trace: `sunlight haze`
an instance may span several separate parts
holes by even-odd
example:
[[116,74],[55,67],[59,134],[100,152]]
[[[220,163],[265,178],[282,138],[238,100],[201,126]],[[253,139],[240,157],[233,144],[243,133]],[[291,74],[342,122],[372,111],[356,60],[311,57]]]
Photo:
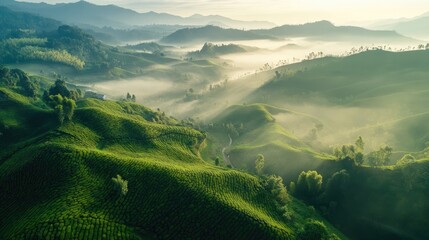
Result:
[[[157,12],[164,12],[184,16],[189,16],[194,14],[213,15],[219,15],[244,20],[259,20],[270,21],[280,25],[290,23],[300,23],[314,21],[324,19],[332,21],[337,24],[368,24],[375,20],[402,18],[409,18],[423,14],[429,10],[429,3],[425,0],[412,0],[408,1],[398,0],[391,1],[385,0],[376,1],[364,0],[359,1],[355,0],[341,1],[343,0],[327,0],[323,1],[309,0],[286,0],[246,1],[241,0],[229,1],[220,0],[212,1],[183,0],[167,1],[163,0],[159,1],[149,0],[142,1],[130,0],[89,0],[88,2],[101,5],[112,4],[142,12],[154,11]],[[77,2],[68,0],[44,0],[43,2],[50,3],[56,3]],[[30,2],[42,2],[38,0],[27,1]]]

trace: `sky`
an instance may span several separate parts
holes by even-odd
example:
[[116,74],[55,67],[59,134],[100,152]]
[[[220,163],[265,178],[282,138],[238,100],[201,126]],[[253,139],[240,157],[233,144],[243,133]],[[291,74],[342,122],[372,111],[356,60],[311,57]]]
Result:
[[[362,25],[369,24],[373,21],[387,19],[408,18],[417,16],[429,11],[429,0],[261,0],[232,0],[228,1],[224,0],[116,0],[86,0],[89,2],[97,4],[113,4],[132,9],[141,12],[155,11],[156,12],[164,12],[182,16],[189,16],[198,13],[198,14],[209,15],[215,14],[242,20],[263,20],[273,22],[277,24],[296,23],[301,23],[319,20],[329,20],[339,24],[355,24]],[[47,3],[75,2],[78,0],[42,0]],[[21,0],[19,1],[38,2],[43,2],[39,0]]]

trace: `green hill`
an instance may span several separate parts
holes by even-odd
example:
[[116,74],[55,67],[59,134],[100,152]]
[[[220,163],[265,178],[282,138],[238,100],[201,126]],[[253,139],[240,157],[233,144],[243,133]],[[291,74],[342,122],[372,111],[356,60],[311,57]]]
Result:
[[[296,109],[318,118],[325,126],[320,135],[322,142],[333,145],[343,142],[353,141],[360,135],[367,139],[369,145],[373,148],[378,148],[377,144],[386,143],[401,151],[419,151],[425,148],[428,137],[424,122],[428,119],[426,114],[429,110],[426,105],[428,84],[427,85],[429,51],[391,52],[379,51],[369,51],[343,58],[328,57],[279,68],[260,76],[267,82],[261,87],[247,95],[242,101],[257,103],[261,102],[277,106],[284,106],[291,109]],[[279,71],[281,76],[276,79],[274,71]]]
[[318,120],[309,116],[295,112],[267,105],[259,104],[254,104],[250,105],[236,105],[228,108],[213,120],[214,124],[213,129],[209,128],[208,132],[216,137],[220,143],[229,136],[232,140],[232,145],[227,147],[226,154],[234,167],[252,172],[255,172],[255,161],[258,154],[263,154],[265,158],[265,171],[268,173],[274,173],[280,175],[288,181],[295,179],[301,171],[320,165],[326,160],[332,159],[332,156],[320,153],[311,146],[312,141],[306,134],[299,138],[292,131],[297,126],[288,126],[288,120],[298,121],[306,125],[310,129],[319,124]]
[[41,17],[29,14],[30,13],[15,12],[6,7],[0,6],[0,39],[11,37],[23,37],[34,34],[35,32],[40,33],[48,31],[52,31],[58,28],[62,24],[59,22],[54,20]]
[[[3,217],[0,222],[0,239],[74,239],[78,238],[105,239],[229,239],[294,239],[308,218],[324,220],[295,199],[287,206],[294,213],[292,221],[286,220],[272,196],[262,185],[258,178],[238,171],[212,166],[201,159],[199,152],[205,144],[205,135],[200,131],[177,125],[177,121],[137,104],[125,102],[114,102],[91,99],[79,99],[72,121],[59,125],[56,114],[47,107],[38,107],[38,100],[25,97],[8,88],[1,87],[0,92],[0,116],[1,136],[0,147],[5,150],[0,153],[0,213]],[[127,181],[126,190],[121,184],[122,194],[117,194],[113,178],[119,175]],[[330,231],[341,237],[340,233],[325,223]],[[17,131],[21,133],[19,137],[14,136]]]

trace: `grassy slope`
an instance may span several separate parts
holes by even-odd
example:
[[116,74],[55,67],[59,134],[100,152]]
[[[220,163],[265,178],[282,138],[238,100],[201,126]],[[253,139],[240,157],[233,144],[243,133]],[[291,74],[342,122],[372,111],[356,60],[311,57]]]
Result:
[[[299,117],[317,123],[317,119],[298,113],[264,104],[254,104],[250,105],[236,105],[227,109],[213,121],[218,124],[232,123],[237,125],[243,123],[244,127],[239,136],[233,137],[233,143],[232,147],[228,149],[231,161],[235,167],[254,171],[254,163],[258,154],[263,154],[265,158],[265,168],[266,172],[275,173],[281,175],[287,180],[295,179],[300,172],[309,168],[313,168],[321,164],[326,160],[332,159],[329,155],[319,153],[303,142],[281,124],[276,121],[276,117],[279,113],[289,117]],[[227,137],[226,131],[223,137]]]
[[[429,138],[427,134],[429,130],[423,122],[427,122],[429,109],[426,104],[428,87],[427,77],[429,73],[427,66],[429,62],[429,51],[417,51],[396,53],[380,51],[370,51],[344,58],[330,58],[314,60],[318,65],[314,64],[303,71],[277,79],[273,79],[257,90],[246,97],[244,101],[253,102],[261,102],[279,106],[286,105],[313,105],[342,110],[346,108],[355,108],[374,112],[368,119],[377,118],[381,120],[370,120],[370,124],[343,131],[344,137],[351,135],[355,137],[361,135],[371,138],[378,138],[375,130],[391,136],[388,142],[399,150],[417,151],[422,149]],[[290,71],[290,66],[285,66],[274,70],[284,73]],[[385,111],[375,116],[377,109]],[[383,118],[381,114],[391,114]],[[385,110],[391,108],[391,113]],[[340,121],[345,117],[339,117]],[[320,119],[326,123],[325,119]]]
[[[1,108],[1,120],[11,122],[26,117],[27,111],[8,113],[11,109],[30,109],[50,116],[43,119],[49,127],[40,129],[39,133],[26,135],[26,140],[13,144],[1,142],[7,150],[0,155],[0,216],[0,239],[74,239],[78,238],[99,239],[129,239],[152,238],[175,239],[179,238],[208,239],[234,238],[239,239],[282,239],[293,238],[297,226],[285,224],[277,211],[274,201],[262,187],[256,178],[240,172],[211,166],[200,159],[198,150],[204,138],[201,133],[192,129],[148,122],[152,114],[150,110],[135,104],[106,102],[95,100],[82,100],[75,112],[74,122],[65,124],[57,129],[53,113],[33,107],[28,99],[3,89],[7,94],[0,103],[11,108]],[[129,181],[127,196],[118,198],[113,196],[112,179],[117,173]],[[306,217],[318,217],[297,202],[292,207],[299,213],[295,222],[304,222]],[[37,127],[25,122],[20,122],[19,126],[28,130]],[[124,108],[133,108],[133,114],[125,113]]]

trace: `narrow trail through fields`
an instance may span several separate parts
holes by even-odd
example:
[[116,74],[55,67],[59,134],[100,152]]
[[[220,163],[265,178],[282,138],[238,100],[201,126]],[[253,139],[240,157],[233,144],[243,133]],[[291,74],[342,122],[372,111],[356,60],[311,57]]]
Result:
[[231,147],[231,146],[233,142],[233,141],[230,135],[228,135],[228,136],[230,140],[229,145],[223,148],[222,151],[223,158],[226,165],[227,166],[231,166],[231,168],[235,168],[234,167],[231,162],[229,158],[229,157],[230,156],[225,153],[227,149],[227,148]]

